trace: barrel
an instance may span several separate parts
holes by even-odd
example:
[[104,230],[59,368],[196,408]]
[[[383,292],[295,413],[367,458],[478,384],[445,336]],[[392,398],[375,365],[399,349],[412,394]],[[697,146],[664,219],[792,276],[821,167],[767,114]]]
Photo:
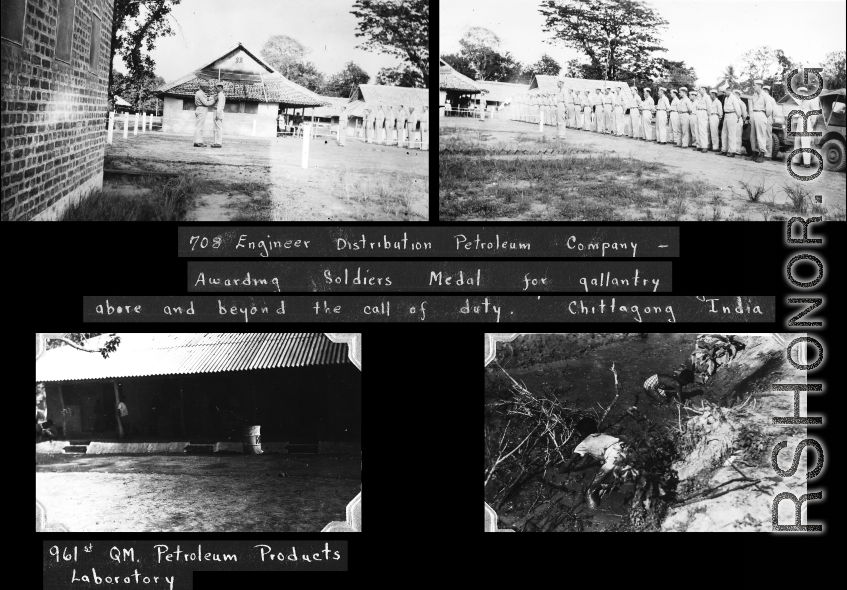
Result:
[[262,454],[260,435],[260,426],[243,426],[243,450],[244,454]]

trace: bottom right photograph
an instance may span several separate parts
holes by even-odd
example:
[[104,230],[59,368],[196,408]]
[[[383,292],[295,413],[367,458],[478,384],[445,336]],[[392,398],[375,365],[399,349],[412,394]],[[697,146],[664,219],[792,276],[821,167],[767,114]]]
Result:
[[641,531],[773,531],[772,512],[777,509],[779,525],[788,525],[805,524],[808,462],[821,459],[804,446],[807,425],[774,423],[773,418],[805,417],[806,345],[799,334],[618,333],[493,334],[494,355],[487,350],[485,373],[485,479],[486,531],[542,532]]

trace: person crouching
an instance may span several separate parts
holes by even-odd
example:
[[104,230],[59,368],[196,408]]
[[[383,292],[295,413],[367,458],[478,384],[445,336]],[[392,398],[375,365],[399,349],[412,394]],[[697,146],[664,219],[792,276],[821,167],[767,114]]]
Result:
[[601,496],[605,494],[615,482],[638,478],[638,472],[628,464],[626,450],[621,440],[613,436],[602,433],[595,433],[589,435],[575,448],[571,457],[560,470],[561,473],[595,462],[601,462],[601,467],[586,491],[586,498],[591,508],[595,509],[599,507]]
[[682,390],[685,386],[694,382],[694,372],[690,369],[685,369],[676,376],[661,374],[654,374],[645,381],[642,388],[649,394],[658,394],[664,398],[668,404],[673,400],[674,396],[682,403]]

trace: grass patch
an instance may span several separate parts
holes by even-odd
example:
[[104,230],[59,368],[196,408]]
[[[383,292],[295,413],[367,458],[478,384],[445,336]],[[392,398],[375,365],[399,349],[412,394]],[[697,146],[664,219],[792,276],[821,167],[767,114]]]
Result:
[[339,196],[348,202],[358,205],[358,220],[366,220],[385,219],[386,214],[397,220],[408,220],[417,217],[412,208],[413,203],[428,200],[427,179],[417,176],[397,173],[390,175],[368,176],[355,174],[345,168],[341,171]]
[[182,220],[194,201],[197,193],[197,185],[184,175],[174,178],[140,177],[134,184],[139,187],[152,189],[150,194],[137,196],[126,195],[116,190],[100,189],[93,191],[65,209],[59,220],[64,221],[177,221]]

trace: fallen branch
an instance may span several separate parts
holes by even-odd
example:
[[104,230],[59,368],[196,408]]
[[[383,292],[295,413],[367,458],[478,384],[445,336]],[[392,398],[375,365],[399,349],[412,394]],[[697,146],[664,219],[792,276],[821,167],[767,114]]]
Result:
[[615,397],[606,409],[601,419],[598,424],[597,428],[598,432],[602,432],[602,426],[611,408],[615,404],[619,397],[619,385],[618,378],[614,362],[610,370],[611,370],[614,376],[615,382]]

